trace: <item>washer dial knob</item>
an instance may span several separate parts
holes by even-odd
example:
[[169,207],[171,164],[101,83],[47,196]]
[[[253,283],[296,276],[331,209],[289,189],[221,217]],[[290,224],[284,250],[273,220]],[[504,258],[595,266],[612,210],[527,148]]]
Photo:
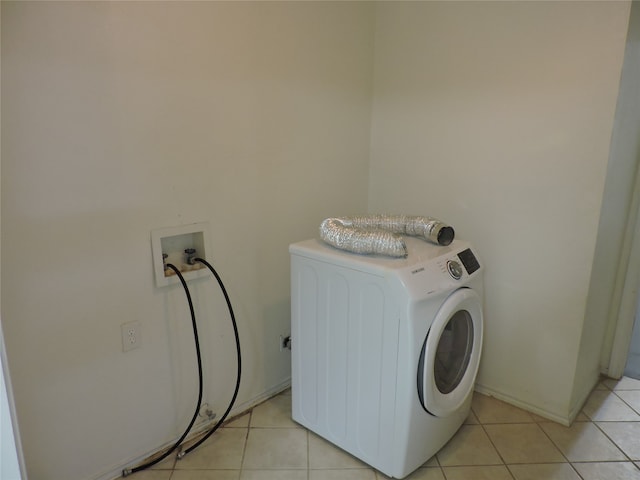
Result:
[[447,263],[447,267],[448,271],[452,278],[456,279],[454,280],[459,280],[462,276],[463,275],[463,271],[462,267],[460,263],[454,260],[449,260]]

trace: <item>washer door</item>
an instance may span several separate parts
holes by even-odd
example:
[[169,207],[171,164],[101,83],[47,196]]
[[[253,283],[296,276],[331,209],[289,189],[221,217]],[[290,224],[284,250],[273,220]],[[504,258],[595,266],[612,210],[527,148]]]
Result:
[[423,408],[434,416],[444,417],[459,409],[473,389],[481,355],[483,328],[482,303],[478,293],[468,288],[463,288],[456,291],[447,298],[436,315],[423,345],[418,366],[418,392]]

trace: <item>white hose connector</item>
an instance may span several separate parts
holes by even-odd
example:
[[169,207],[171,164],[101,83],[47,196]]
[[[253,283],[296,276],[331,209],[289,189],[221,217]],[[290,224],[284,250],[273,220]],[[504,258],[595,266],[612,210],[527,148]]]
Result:
[[408,253],[406,245],[401,235],[417,236],[439,245],[448,245],[454,240],[454,229],[448,225],[434,218],[421,216],[399,215],[382,215],[378,214],[324,219],[320,227],[320,236],[323,241],[337,248],[359,254],[377,254],[395,257],[406,257]]

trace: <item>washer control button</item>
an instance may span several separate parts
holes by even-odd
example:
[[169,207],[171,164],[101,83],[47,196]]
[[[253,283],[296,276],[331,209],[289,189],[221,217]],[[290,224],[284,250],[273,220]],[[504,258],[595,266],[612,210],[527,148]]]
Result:
[[455,280],[459,280],[462,277],[463,273],[462,267],[460,263],[454,260],[449,260],[447,263],[447,268],[449,273]]

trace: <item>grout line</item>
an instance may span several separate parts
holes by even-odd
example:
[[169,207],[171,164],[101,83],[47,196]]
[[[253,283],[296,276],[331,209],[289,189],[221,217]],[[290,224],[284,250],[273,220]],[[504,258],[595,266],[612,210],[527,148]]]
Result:
[[[549,440],[554,446],[561,454],[565,458],[566,462],[577,476],[582,480],[583,478],[573,464],[564,453],[559,446],[543,428],[538,424],[538,426],[543,432]],[[579,422],[582,423],[594,423],[590,421],[591,422]],[[617,446],[616,444],[616,448],[618,448]],[[570,427],[565,427],[568,428]],[[575,462],[578,463],[580,462]]]
[[[614,390],[610,391],[627,406],[634,412],[637,414],[640,414],[640,412],[619,395],[618,392],[623,391],[627,392],[630,391],[638,391],[636,390],[624,390],[612,391]],[[640,421],[640,417],[639,419],[634,421]]]
[[253,417],[253,408],[248,413],[249,417],[247,426],[246,430],[246,434],[244,442],[244,445],[242,453],[238,478],[242,477],[243,467],[247,448],[249,435],[251,428]]
[[[592,421],[593,425],[619,450],[620,450],[623,455],[627,458],[627,460],[632,462],[631,458],[627,454],[622,447],[618,445],[616,441],[612,438],[594,421]],[[619,422],[622,423],[633,423],[631,422]]]
[[571,463],[566,454],[564,453],[560,447],[551,437],[539,424],[536,424],[546,437],[551,443],[560,453],[566,461],[566,463],[572,464]]
[[485,424],[481,423],[478,417],[479,424],[490,443],[493,448],[502,462],[503,465],[506,465],[506,462],[503,456],[493,441],[491,437],[485,427]]

